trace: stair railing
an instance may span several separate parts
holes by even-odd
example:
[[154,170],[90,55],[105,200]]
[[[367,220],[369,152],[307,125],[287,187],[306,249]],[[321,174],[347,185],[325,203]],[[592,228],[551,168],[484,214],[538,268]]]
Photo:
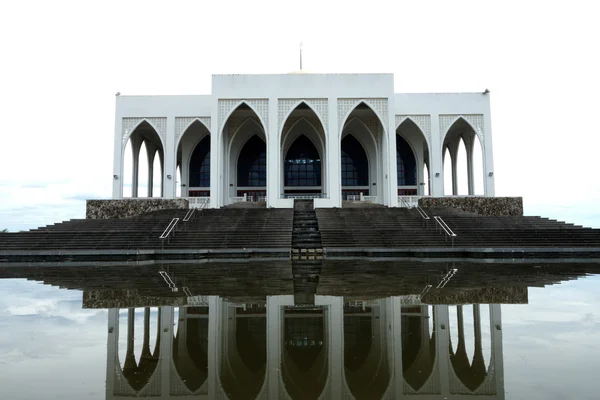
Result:
[[172,232],[179,221],[179,218],[173,218],[169,224],[163,232],[158,238],[163,239],[162,243],[164,249],[164,239],[167,239],[171,233]]
[[450,237],[452,241],[452,247],[454,247],[454,238],[458,236],[454,233],[441,217],[437,216],[434,216],[434,219],[445,233],[446,233],[446,241],[448,236],[449,237]]
[[447,273],[442,279],[437,286],[436,289],[439,289],[444,288],[451,278],[455,275],[458,270],[459,269],[454,268],[452,269],[450,269]]
[[195,211],[195,208],[190,208],[184,217],[182,221],[184,222],[188,222],[192,217]]

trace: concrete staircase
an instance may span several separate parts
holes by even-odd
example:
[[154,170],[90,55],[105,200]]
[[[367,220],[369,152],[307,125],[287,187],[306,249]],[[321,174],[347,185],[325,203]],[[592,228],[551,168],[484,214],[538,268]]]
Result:
[[303,253],[307,250],[314,250],[310,253],[315,253],[317,249],[322,249],[321,236],[317,217],[314,209],[313,200],[295,200],[294,203],[293,224],[292,241],[292,249],[299,250],[299,253]]

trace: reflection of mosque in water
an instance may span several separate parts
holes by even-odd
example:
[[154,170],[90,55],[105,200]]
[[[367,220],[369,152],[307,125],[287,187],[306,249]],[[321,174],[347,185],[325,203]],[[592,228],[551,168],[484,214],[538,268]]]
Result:
[[293,295],[267,296],[266,304],[234,304],[218,296],[196,297],[195,306],[127,309],[110,308],[109,312],[108,347],[107,400],[134,396],[142,398],[279,399],[380,399],[418,398],[429,399],[504,398],[502,346],[500,305],[425,305],[402,296],[359,302],[345,302],[342,296],[315,296],[315,306],[295,307]]

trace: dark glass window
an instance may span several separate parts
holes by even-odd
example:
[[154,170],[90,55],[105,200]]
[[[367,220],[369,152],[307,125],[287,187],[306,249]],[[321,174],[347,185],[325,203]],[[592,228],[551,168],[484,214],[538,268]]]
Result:
[[368,186],[368,161],[367,156],[360,142],[353,135],[348,135],[341,141],[341,168],[342,186]]
[[189,187],[210,187],[210,136],[207,136],[199,142],[193,152],[190,163]]
[[284,169],[284,181],[285,186],[321,186],[321,160],[318,152],[314,145],[305,135],[300,135],[293,143],[286,154]]
[[416,185],[416,162],[412,150],[404,138],[398,135],[396,137],[397,159],[397,186],[411,186]]
[[246,142],[239,155],[237,171],[237,186],[242,187],[247,187],[266,186],[266,144],[259,136],[254,135]]

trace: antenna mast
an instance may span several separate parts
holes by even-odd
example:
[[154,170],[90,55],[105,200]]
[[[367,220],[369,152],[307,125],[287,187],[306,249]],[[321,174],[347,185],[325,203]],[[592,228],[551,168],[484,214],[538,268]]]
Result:
[[300,60],[300,70],[302,70],[302,48],[303,44],[302,41],[299,45],[300,55],[299,62]]

